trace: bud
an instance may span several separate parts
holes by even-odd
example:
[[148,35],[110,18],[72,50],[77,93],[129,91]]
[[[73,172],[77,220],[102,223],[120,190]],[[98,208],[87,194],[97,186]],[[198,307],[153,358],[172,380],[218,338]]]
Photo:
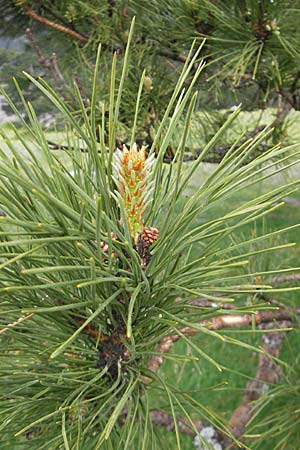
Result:
[[151,256],[150,248],[153,243],[157,240],[159,236],[159,232],[157,228],[148,226],[145,226],[142,233],[140,237],[140,240],[137,247],[139,255],[140,255],[141,259],[141,266],[143,270],[145,269],[147,265],[150,260]]
[[152,80],[150,76],[145,76],[144,81],[144,85],[147,93],[149,94],[151,92],[152,88]]
[[157,228],[153,227],[145,226],[142,233],[141,238],[142,241],[149,246],[150,246],[157,240],[159,236],[159,232]]
[[145,148],[138,149],[136,144],[133,144],[132,148],[128,149],[124,144],[123,150],[118,149],[114,154],[113,165],[113,174],[115,182],[126,212],[128,228],[134,243],[137,243],[143,231],[144,221],[143,219],[147,204],[151,198],[152,189],[150,181],[154,158],[154,154],[147,158]]

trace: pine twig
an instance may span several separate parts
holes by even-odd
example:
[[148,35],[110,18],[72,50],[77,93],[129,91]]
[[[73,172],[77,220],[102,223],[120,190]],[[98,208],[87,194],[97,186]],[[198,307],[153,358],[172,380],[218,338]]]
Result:
[[24,321],[29,319],[30,318],[35,314],[33,313],[31,313],[23,317],[21,317],[17,320],[14,322],[9,324],[4,328],[1,331],[0,329],[0,334],[2,334],[6,332],[11,328],[16,326]]
[[50,8],[43,4],[42,7],[45,12],[46,12],[61,23],[63,25],[68,28],[70,28],[74,31],[77,31],[74,27],[72,23],[69,22],[62,17],[60,16],[56,13]]
[[45,25],[70,36],[84,43],[86,43],[87,42],[89,38],[85,35],[84,35],[65,26],[54,22],[37,14],[36,12],[26,5],[20,0],[16,0],[16,4],[21,7],[21,8],[27,16],[28,16],[32,19],[44,25]]
[[52,65],[50,60],[44,56],[44,55],[41,49],[37,43],[30,28],[27,28],[25,32],[27,37],[36,53],[38,57],[38,60],[41,66],[51,71]]
[[[210,301],[205,298],[198,298],[189,302],[189,305],[206,308],[214,308],[219,307],[219,308],[228,310],[232,309],[236,309],[236,305],[229,303],[218,302],[218,303]],[[214,296],[222,298],[226,294],[216,293],[215,292]]]
[[[217,147],[213,147],[210,152],[211,156],[205,156],[202,161],[212,163],[220,163],[226,155],[228,151],[232,148],[232,144],[227,144]],[[261,131],[265,129],[265,125],[263,125],[255,128],[255,129],[248,133],[246,137],[242,139],[239,143],[235,145],[233,150],[237,149],[244,144],[250,139],[255,138]],[[196,160],[204,149],[200,148],[191,149],[187,147],[185,150],[192,153],[191,155],[185,155],[183,159],[184,162]],[[51,150],[74,150],[74,148],[63,145],[57,144],[51,141],[48,141]],[[167,153],[164,158],[164,163],[171,163],[174,159],[174,154],[173,149],[169,149],[171,154],[170,157]],[[262,153],[266,151],[270,148],[268,145],[262,145],[258,153]],[[124,144],[128,143],[124,140],[116,144],[120,147]],[[84,153],[89,150],[85,148],[80,148],[80,151]],[[147,144],[150,148],[153,142],[152,140],[151,140]],[[83,99],[85,98],[83,95]]]
[[57,55],[56,53],[52,53],[52,56],[51,60],[45,57],[41,49],[33,35],[33,34],[30,28],[26,28],[26,35],[38,57],[40,65],[50,72],[50,74],[59,87],[61,87],[62,83],[65,87],[66,85],[64,78],[58,66]]
[[[200,321],[196,324],[211,330],[216,331],[221,329],[232,328],[238,328],[248,326],[254,322],[258,325],[267,322],[271,323],[275,321],[289,320],[293,320],[293,314],[291,310],[287,309],[280,309],[276,310],[261,311],[254,314],[228,314]],[[148,365],[148,369],[156,373],[163,362],[163,354],[168,352],[173,344],[182,337],[179,334],[175,335],[167,336],[161,340],[156,351],[162,354],[160,355],[152,355],[149,360]],[[181,334],[188,336],[199,334],[199,330],[191,327],[185,327],[180,330]]]
[[[160,49],[159,52],[160,55],[169,59],[171,59],[182,63],[186,63],[187,59],[187,56],[175,53],[170,50],[164,49]],[[199,64],[198,63],[194,63],[194,69],[196,69],[197,68]]]

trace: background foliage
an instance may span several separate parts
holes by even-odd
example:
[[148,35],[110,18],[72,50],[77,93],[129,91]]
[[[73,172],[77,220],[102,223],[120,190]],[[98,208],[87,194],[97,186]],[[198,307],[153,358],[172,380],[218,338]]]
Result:
[[[76,111],[77,105],[72,93],[72,81],[76,82],[80,87],[83,97],[89,98],[93,71],[93,57],[98,44],[102,42],[103,68],[100,76],[102,101],[106,101],[109,83],[108,70],[112,53],[117,52],[117,69],[122,67],[129,26],[133,16],[137,17],[136,30],[132,45],[128,82],[130,87],[124,96],[120,117],[127,131],[119,136],[120,140],[127,141],[135,106],[135,99],[132,93],[136,92],[142,72],[146,70],[145,87],[141,100],[141,108],[138,120],[140,139],[148,144],[152,142],[154,129],[162,118],[162,114],[172,92],[172,88],[181,70],[193,40],[207,39],[200,56],[206,61],[207,69],[199,78],[195,87],[200,90],[196,109],[209,110],[211,119],[207,125],[211,136],[224,121],[224,114],[217,113],[222,108],[227,109],[242,102],[245,109],[262,111],[269,106],[275,106],[274,116],[271,121],[276,127],[273,138],[276,142],[288,139],[286,118],[290,109],[299,110],[299,20],[300,6],[299,1],[247,0],[232,2],[176,0],[164,0],[159,2],[111,1],[104,2],[96,0],[90,2],[74,1],[33,1],[24,0],[12,2],[9,7],[5,1],[0,4],[3,14],[4,32],[24,34],[26,27],[30,27],[27,38],[35,56],[24,56],[31,59],[33,76],[41,75],[55,85]],[[4,66],[3,70],[10,74],[9,64]],[[23,68],[21,54],[17,59]],[[57,60],[51,57],[55,51]]]

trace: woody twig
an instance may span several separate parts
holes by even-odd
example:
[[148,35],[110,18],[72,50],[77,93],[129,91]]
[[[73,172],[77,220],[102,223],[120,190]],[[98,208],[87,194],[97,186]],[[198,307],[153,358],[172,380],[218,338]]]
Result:
[[6,327],[1,330],[0,329],[0,334],[3,334],[8,331],[12,328],[18,325],[26,320],[30,319],[34,314],[32,313],[29,314],[23,317],[20,317],[19,319],[14,322],[7,325]]
[[32,19],[40,23],[58,31],[68,35],[78,40],[83,43],[87,42],[89,38],[85,35],[63,25],[59,24],[41,16],[32,9],[23,3],[23,1],[17,0],[16,0],[16,4],[20,6],[24,13]]
[[38,57],[38,60],[41,66],[45,68],[49,72],[51,76],[59,87],[61,87],[61,85],[66,86],[64,78],[59,68],[57,58],[57,54],[52,52],[52,59],[46,58],[36,40],[30,28],[26,28],[26,35]]
[[197,323],[197,328],[187,327],[182,328],[179,334],[168,336],[162,339],[158,346],[157,351],[162,355],[152,355],[149,360],[148,367],[151,371],[156,372],[163,362],[163,355],[169,351],[174,342],[180,339],[182,334],[188,336],[199,334],[198,326],[215,331],[228,328],[238,328],[248,326],[254,323],[258,325],[262,323],[271,323],[284,320],[293,320],[293,311],[289,309],[279,309],[275,310],[260,311],[254,314],[228,314],[208,319],[203,320]]

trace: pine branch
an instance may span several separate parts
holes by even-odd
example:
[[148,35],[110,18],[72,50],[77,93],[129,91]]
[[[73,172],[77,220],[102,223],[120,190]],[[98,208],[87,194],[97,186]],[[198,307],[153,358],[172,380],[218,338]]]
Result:
[[296,111],[299,111],[300,109],[300,104],[299,95],[296,94],[296,91],[291,92],[291,89],[279,88],[278,91],[279,94],[285,99],[287,104]]
[[58,66],[57,55],[56,53],[52,53],[52,60],[46,58],[36,40],[34,37],[32,32],[30,28],[26,28],[26,33],[27,37],[36,53],[37,54],[40,65],[50,72],[51,76],[60,88],[62,83],[65,87],[66,85],[64,78]]
[[9,330],[13,327],[14,327],[23,322],[29,319],[35,314],[31,313],[25,316],[20,318],[14,322],[9,324],[4,328],[1,331],[0,329],[0,334],[3,334]]
[[39,60],[40,65],[48,70],[51,70],[51,64],[50,60],[45,57],[40,47],[37,43],[30,28],[27,28],[25,32],[27,37],[36,53],[38,57],[38,62]]
[[21,8],[27,16],[36,21],[51,28],[73,37],[74,38],[84,43],[88,41],[89,40],[88,36],[84,35],[65,26],[54,22],[49,20],[49,19],[43,17],[38,14],[33,10],[22,2],[22,0],[16,0],[16,4],[21,7]]
[[[160,342],[160,353],[152,365],[153,372],[158,369],[171,345],[182,336],[191,336],[206,328],[212,330],[245,326],[292,317],[292,311],[282,308],[251,313],[249,309],[219,311],[212,305],[207,304],[207,314],[194,330],[195,310],[188,303],[186,309],[179,307],[173,298],[187,288],[211,293],[214,270],[232,284],[231,264],[227,267],[224,251],[232,254],[232,248],[222,248],[218,239],[211,239],[214,223],[208,221],[202,229],[191,230],[191,225],[206,208],[214,207],[215,197],[229,191],[235,194],[250,176],[253,182],[261,180],[261,160],[273,164],[274,155],[285,154],[287,149],[272,151],[242,168],[239,158],[230,160],[229,173],[221,176],[218,170],[186,201],[185,193],[181,192],[182,164],[176,174],[175,185],[166,182],[162,150],[174,146],[170,138],[175,135],[183,113],[187,111],[183,125],[181,162],[196,99],[192,94],[199,72],[178,102],[189,71],[180,78],[157,133],[153,147],[158,148],[163,138],[164,146],[156,160],[132,143],[131,148],[114,153],[123,86],[128,68],[127,52],[118,90],[116,72],[112,70],[109,112],[109,117],[103,116],[103,128],[109,135],[95,136],[99,97],[96,93],[99,69],[99,52],[93,83],[94,88],[89,111],[79,104],[85,125],[75,119],[73,111],[45,82],[28,75],[30,82],[41,89],[56,106],[69,126],[68,140],[79,150],[66,161],[56,158],[45,144],[45,135],[41,132],[36,115],[28,108],[30,126],[20,112],[19,117],[35,144],[46,158],[42,160],[29,143],[24,145],[28,158],[19,152],[19,146],[6,140],[15,159],[11,160],[2,151],[0,169],[2,186],[1,205],[8,215],[3,219],[1,244],[2,250],[1,291],[5,296],[4,306],[8,319],[16,328],[1,357],[1,364],[14,374],[2,378],[3,397],[7,400],[4,411],[5,433],[22,445],[23,433],[37,423],[36,438],[42,440],[50,427],[54,446],[99,448],[106,439],[111,448],[143,441],[145,447],[152,430],[148,419],[150,412],[144,386],[139,386],[145,360],[153,351],[153,342]],[[267,192],[243,202],[243,209],[228,203],[226,212],[217,210],[217,231],[225,227],[228,232],[235,233],[237,225],[253,221],[267,212],[266,205],[272,205],[289,194],[291,188],[288,184]],[[176,264],[190,249],[190,243],[201,239],[204,243],[204,255],[214,255],[207,270],[212,274],[203,281],[203,260],[190,254],[192,265]],[[39,314],[38,319],[31,321],[30,333],[25,333],[15,315],[16,308],[23,313]],[[78,425],[73,417],[73,405],[88,432],[77,438]],[[176,387],[166,385],[163,390],[173,412],[172,398],[176,399]],[[186,397],[180,412],[188,418],[193,406]],[[159,421],[178,431],[179,427],[173,413],[173,426],[164,415]],[[117,422],[126,406],[128,411],[121,434]],[[212,142],[220,142],[221,134],[234,118],[234,114],[225,123]],[[76,146],[78,142],[90,149],[82,158],[78,157],[81,149]],[[36,384],[36,374],[43,365],[43,382]],[[197,169],[197,161],[187,174],[187,184]],[[174,331],[174,322],[191,325]],[[288,167],[295,154],[284,160],[283,167]],[[106,147],[109,141],[109,150],[98,154],[97,149]],[[163,319],[165,313],[174,318],[170,323]],[[176,106],[178,114],[169,120],[170,114]],[[208,205],[201,208],[203,198],[208,198]],[[255,151],[256,141],[252,145],[250,140],[249,149]],[[240,263],[232,266],[240,274]],[[260,285],[255,285],[255,293],[260,294]],[[255,240],[251,239],[245,245],[250,247]],[[244,255],[239,254],[240,262],[244,264]],[[203,411],[203,415],[208,421],[211,416]],[[29,360],[32,370],[25,371]],[[196,53],[190,63],[198,61]],[[39,401],[43,401],[43,410],[39,409]],[[159,236],[152,253],[151,246]],[[178,215],[178,207],[186,206]],[[189,425],[183,420],[179,419],[184,427]],[[161,230],[160,238],[154,225]],[[138,113],[139,100],[136,106],[136,118]],[[243,291],[250,292],[247,284]],[[13,102],[8,100],[17,113]],[[238,286],[234,293],[240,294]]]
[[65,85],[65,81],[63,76],[60,70],[58,64],[57,55],[54,51],[52,54],[52,62],[53,68],[58,80],[64,83]]
[[292,94],[294,94],[297,88],[297,85],[300,78],[300,70],[298,70],[295,75],[293,82],[292,82],[290,90]]
[[[206,299],[207,298],[198,298],[189,302],[190,305],[195,306],[207,308],[217,307],[217,306],[223,309],[228,309],[228,310],[232,309],[236,309],[236,305],[235,305],[231,303],[225,303],[221,302],[219,303],[215,303]],[[226,295],[222,293],[215,293],[213,296],[222,298],[222,297]]]
[[[168,49],[166,49],[159,47],[158,54],[159,55],[168,59],[178,62],[185,64],[187,60],[187,58],[185,55],[176,53]],[[199,62],[195,62],[193,65],[193,70],[195,70],[198,68],[199,64]]]
[[[275,310],[260,311],[255,314],[228,314],[200,321],[196,324],[211,330],[216,331],[221,329],[246,327],[252,325],[254,320],[256,325],[266,322],[269,323],[285,320],[293,320],[295,314],[289,309],[280,309],[273,311]],[[148,369],[156,373],[163,362],[163,354],[168,352],[172,346],[174,342],[178,341],[181,337],[179,334],[175,335],[167,336],[163,338],[158,346],[157,351],[160,355],[152,355],[149,360],[148,365]],[[180,330],[181,334],[188,336],[199,334],[199,329],[189,327],[185,327]],[[296,314],[300,315],[300,310],[298,309]]]
[[49,14],[63,25],[68,28],[72,27],[71,28],[73,31],[78,32],[74,27],[74,25],[66,20],[62,17],[53,11],[53,7],[52,9],[47,6],[43,4],[42,6],[43,10]]
[[[205,156],[202,161],[204,162],[215,163],[217,164],[221,162],[227,153],[232,147],[232,144],[226,144],[222,146],[217,146],[213,147],[210,151],[211,156]],[[246,142],[250,139],[254,138],[267,127],[264,125],[260,125],[250,132],[237,144],[232,149],[235,150],[242,146]],[[185,154],[183,158],[183,162],[193,161],[197,159],[201,153],[203,149],[201,148],[190,149],[189,147],[186,147],[185,151],[193,154],[189,155]],[[74,151],[74,147],[56,143],[52,141],[47,140],[50,150]],[[170,146],[164,157],[164,163],[171,163],[174,159],[174,152]],[[262,153],[268,150],[271,146],[266,145],[262,145],[258,153]],[[122,146],[127,144],[127,140],[123,140],[117,143],[117,147],[122,148]],[[82,148],[79,148],[81,152],[86,153],[89,149],[80,147]],[[151,146],[153,142],[152,140],[146,143]]]

